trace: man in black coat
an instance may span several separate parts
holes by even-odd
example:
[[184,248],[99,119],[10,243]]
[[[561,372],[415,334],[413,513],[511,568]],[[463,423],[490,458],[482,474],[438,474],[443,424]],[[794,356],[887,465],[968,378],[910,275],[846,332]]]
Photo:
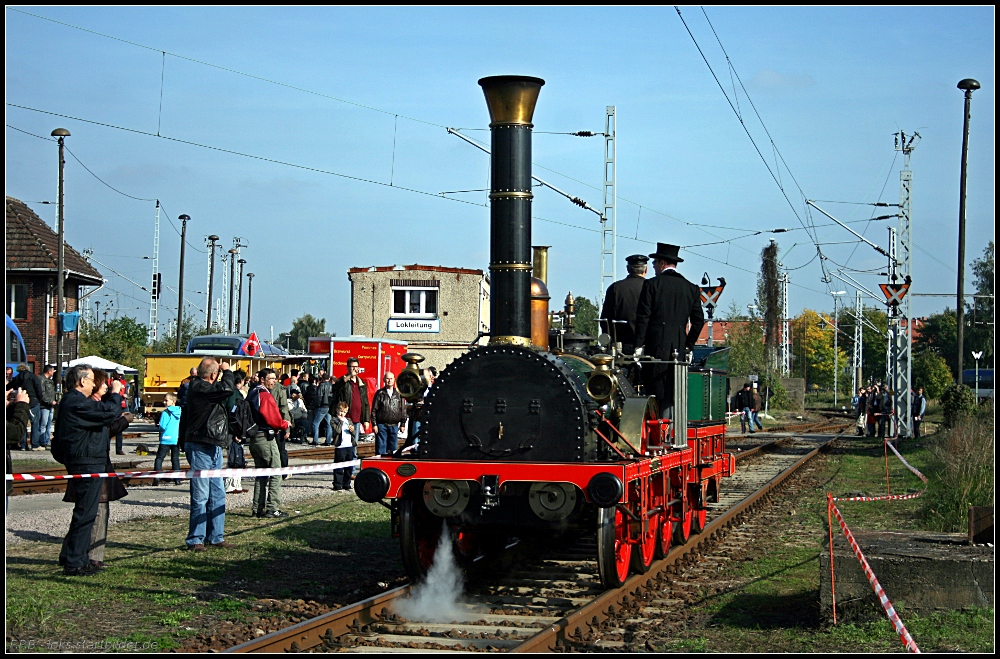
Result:
[[[642,347],[642,353],[659,360],[673,360],[675,350],[679,359],[684,360],[687,352],[692,350],[704,324],[704,315],[701,304],[699,288],[676,271],[676,265],[684,260],[678,257],[679,246],[658,242],[656,253],[650,254],[657,277],[644,281],[636,313],[636,347]],[[660,409],[661,418],[670,418],[672,414],[674,391],[672,366],[656,364],[644,366],[643,379],[647,395],[655,395]]]
[[[105,469],[109,442],[108,425],[122,413],[120,397],[121,383],[113,380],[110,400],[98,402],[90,398],[94,388],[93,370],[87,365],[77,365],[68,370],[65,381],[65,393],[59,404],[52,453],[55,459],[65,465],[68,474],[100,473]],[[93,574],[96,570],[91,564],[88,554],[93,526],[97,516],[103,480],[99,478],[79,479],[76,490],[77,495],[71,522],[64,543],[60,561],[64,566],[64,574],[71,576],[83,576]]]
[[608,333],[614,342],[621,343],[622,354],[629,355],[633,353],[635,345],[636,310],[645,279],[648,257],[644,255],[633,255],[626,258],[628,273],[626,278],[613,283],[607,289],[600,317],[605,322],[601,323],[601,331]]

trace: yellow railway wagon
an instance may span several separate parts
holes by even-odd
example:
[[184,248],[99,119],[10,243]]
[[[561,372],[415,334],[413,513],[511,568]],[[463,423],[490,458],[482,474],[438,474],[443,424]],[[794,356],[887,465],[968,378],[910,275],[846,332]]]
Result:
[[249,357],[244,355],[208,355],[181,353],[145,354],[145,373],[142,397],[147,414],[159,414],[164,408],[164,398],[167,392],[177,393],[182,381],[189,376],[191,368],[196,368],[204,356],[211,356],[222,362],[229,363],[234,370],[241,369],[251,375],[263,368],[269,367],[281,372],[283,363],[282,356]]

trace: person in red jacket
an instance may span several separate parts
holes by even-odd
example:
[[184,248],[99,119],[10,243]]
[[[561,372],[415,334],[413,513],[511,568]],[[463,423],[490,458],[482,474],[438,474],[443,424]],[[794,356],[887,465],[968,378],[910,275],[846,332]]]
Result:
[[[258,429],[255,436],[249,439],[249,447],[256,468],[281,468],[281,462],[277,439],[278,433],[288,429],[289,423],[283,418],[275,400],[269,390],[276,385],[277,375],[273,369],[265,368],[258,373],[258,382],[246,397]],[[279,475],[267,477],[255,477],[252,514],[259,518],[277,518],[288,517],[287,513],[281,511],[281,489],[282,477]]]

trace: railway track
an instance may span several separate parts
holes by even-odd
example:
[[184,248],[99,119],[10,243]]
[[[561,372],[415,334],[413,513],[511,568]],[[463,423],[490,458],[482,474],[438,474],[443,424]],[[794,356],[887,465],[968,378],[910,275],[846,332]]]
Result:
[[495,571],[484,580],[471,577],[463,601],[449,618],[434,622],[411,621],[395,613],[398,605],[415,591],[409,584],[228,649],[232,652],[344,651],[363,652],[488,651],[538,652],[588,644],[595,649],[621,647],[624,642],[612,641],[610,645],[593,647],[595,635],[602,635],[602,623],[639,601],[649,601],[673,572],[725,536],[729,528],[832,440],[820,441],[791,437],[776,440],[743,452],[718,504],[710,504],[706,529],[653,564],[646,574],[633,576],[619,589],[605,591],[598,580],[594,537],[576,538],[565,549],[543,551],[529,546],[511,560],[517,565],[497,580]]
[[[12,496],[65,492],[67,480],[56,480],[52,481],[13,481]],[[293,449],[290,453],[292,458],[309,460],[334,460],[334,447],[313,447],[313,448]],[[122,477],[123,484],[131,487],[152,485],[153,478],[134,478]],[[67,473],[64,467],[52,467],[54,468],[31,469],[30,473],[38,475],[63,475]],[[142,469],[142,461],[115,462],[115,469],[121,471],[135,470]],[[358,446],[358,457],[368,457],[374,454],[374,444],[367,444],[363,443]],[[253,459],[248,452],[246,456],[248,463],[252,463]],[[180,469],[185,470],[190,469],[190,465],[182,464]],[[147,467],[150,460],[146,460]]]

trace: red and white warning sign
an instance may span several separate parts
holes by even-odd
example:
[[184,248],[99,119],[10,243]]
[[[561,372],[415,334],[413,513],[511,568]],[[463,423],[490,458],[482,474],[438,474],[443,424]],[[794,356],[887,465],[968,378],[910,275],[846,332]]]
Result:
[[261,344],[255,332],[254,332],[240,345],[239,353],[251,357],[258,355],[262,349]]
[[711,305],[716,306],[718,305],[718,301],[725,286],[724,280],[720,286],[700,286],[700,294],[702,305]]
[[880,284],[880,287],[886,297],[888,306],[896,306],[900,305],[908,290],[910,283],[905,283],[899,284],[891,283],[889,284]]

